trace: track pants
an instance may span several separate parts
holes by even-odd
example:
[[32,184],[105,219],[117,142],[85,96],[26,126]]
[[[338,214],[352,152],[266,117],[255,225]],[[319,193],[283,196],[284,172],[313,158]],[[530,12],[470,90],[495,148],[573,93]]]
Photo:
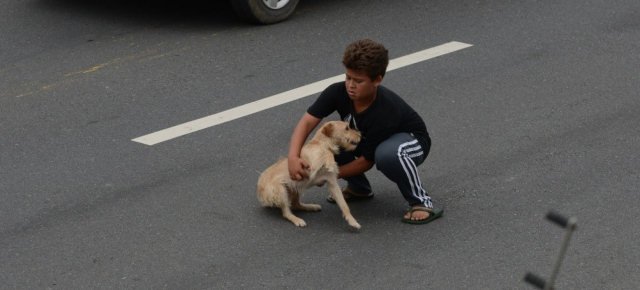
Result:
[[[430,148],[423,148],[415,137],[408,133],[397,133],[380,144],[377,148],[375,154],[375,160],[376,168],[397,185],[403,196],[411,206],[423,204],[422,205],[431,208],[433,207],[431,199],[424,188],[422,184],[418,173],[417,166],[423,163],[427,156]],[[346,178],[349,188],[358,193],[366,193],[371,192],[371,186],[365,175],[360,175]],[[339,166],[353,161],[356,157],[350,152],[342,152],[335,157]]]

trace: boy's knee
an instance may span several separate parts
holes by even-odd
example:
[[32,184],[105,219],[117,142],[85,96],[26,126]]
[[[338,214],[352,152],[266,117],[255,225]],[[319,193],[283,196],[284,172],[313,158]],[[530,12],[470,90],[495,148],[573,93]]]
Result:
[[391,152],[387,150],[379,150],[382,148],[378,148],[375,153],[375,161],[376,167],[379,171],[383,171],[387,169],[395,167],[395,166],[398,162],[398,158],[396,153],[395,152]]

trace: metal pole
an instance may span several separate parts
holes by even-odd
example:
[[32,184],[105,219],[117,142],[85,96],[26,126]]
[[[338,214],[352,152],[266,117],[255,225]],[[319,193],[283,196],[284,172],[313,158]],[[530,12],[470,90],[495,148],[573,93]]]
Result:
[[559,271],[573,232],[575,231],[576,227],[577,219],[574,217],[570,217],[566,223],[566,228],[567,228],[560,251],[552,272],[549,279],[549,282],[545,284],[544,290],[548,290],[552,289],[556,279]]
[[524,280],[525,281],[540,289],[548,290],[552,290],[560,268],[573,232],[577,229],[577,220],[575,217],[567,218],[553,211],[549,211],[546,216],[547,219],[561,227],[566,229],[565,235],[561,246],[559,254],[548,282],[542,278],[534,274],[529,272],[525,275]]

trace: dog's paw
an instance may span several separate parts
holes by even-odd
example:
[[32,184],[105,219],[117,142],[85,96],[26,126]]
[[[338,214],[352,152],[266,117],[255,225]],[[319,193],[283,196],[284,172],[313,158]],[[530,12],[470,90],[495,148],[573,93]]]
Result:
[[306,227],[307,225],[305,221],[301,219],[299,219],[295,221],[291,221],[298,227]]
[[292,209],[296,210],[300,210],[304,211],[313,212],[321,211],[321,206],[318,204],[301,204],[293,206],[292,205]]
[[347,221],[350,226],[354,229],[359,230],[361,227],[361,225],[352,217],[348,218],[346,218]]
[[321,211],[322,208],[321,205],[317,204],[307,204],[307,210],[310,211]]
[[288,212],[283,215],[284,217],[298,227],[304,227],[306,226],[306,222],[302,219]]

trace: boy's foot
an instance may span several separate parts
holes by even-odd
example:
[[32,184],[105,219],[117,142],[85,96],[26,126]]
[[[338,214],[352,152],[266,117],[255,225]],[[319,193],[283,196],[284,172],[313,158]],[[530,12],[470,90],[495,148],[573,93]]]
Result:
[[[347,187],[341,191],[344,197],[346,202],[361,200],[366,200],[371,198],[375,195],[371,192],[365,194],[357,193],[356,193]],[[326,200],[330,203],[336,203],[336,202],[331,195],[329,196],[328,196]]]
[[442,216],[444,210],[440,208],[428,208],[419,204],[418,206],[414,206],[406,212],[401,222],[412,224],[425,224],[430,222]]

